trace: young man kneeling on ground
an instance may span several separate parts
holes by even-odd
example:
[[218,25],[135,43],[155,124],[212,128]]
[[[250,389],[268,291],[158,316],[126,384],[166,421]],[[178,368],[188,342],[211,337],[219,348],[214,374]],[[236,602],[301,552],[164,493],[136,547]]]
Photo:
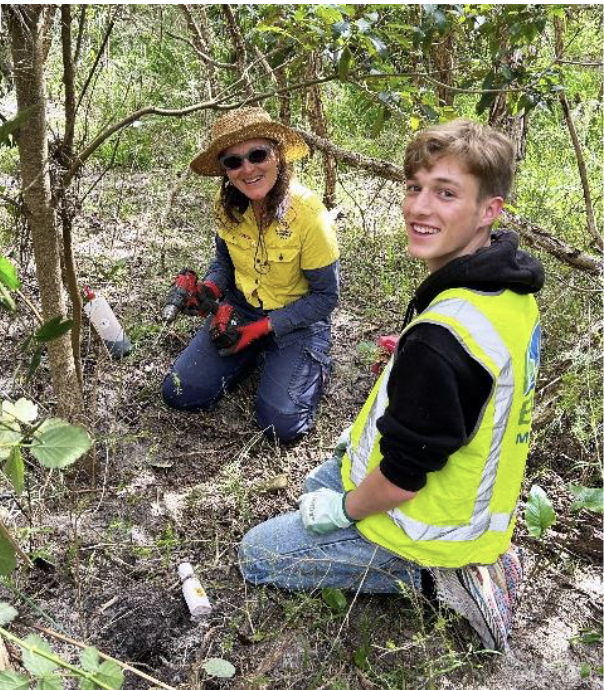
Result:
[[541,289],[545,277],[540,263],[519,249],[515,233],[491,231],[513,182],[515,148],[503,134],[469,121],[459,120],[422,131],[407,147],[405,161],[406,189],[403,210],[411,256],[424,260],[430,274],[417,289],[407,311],[397,351],[382,374],[336,455],[308,474],[297,512],[281,515],[255,527],[245,535],[240,550],[241,571],[249,582],[299,590],[332,587],[375,593],[401,592],[401,581],[420,590],[436,584],[438,596],[468,618],[487,648],[506,649],[512,618],[512,606],[522,571],[519,553],[511,541],[527,455],[540,345],[539,311],[533,294]]

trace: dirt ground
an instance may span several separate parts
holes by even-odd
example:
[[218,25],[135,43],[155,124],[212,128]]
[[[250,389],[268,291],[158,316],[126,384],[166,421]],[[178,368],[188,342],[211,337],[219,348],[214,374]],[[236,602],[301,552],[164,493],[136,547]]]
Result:
[[[274,446],[264,439],[254,424],[254,375],[209,412],[188,414],[171,411],[162,404],[159,391],[165,371],[196,329],[195,321],[186,318],[164,329],[158,319],[162,301],[173,272],[194,256],[194,241],[208,254],[212,233],[197,238],[193,212],[181,210],[161,234],[156,233],[159,208],[147,209],[142,201],[126,221],[112,217],[107,207],[96,215],[87,209],[77,230],[81,278],[102,290],[127,328],[135,349],[125,360],[113,361],[90,332],[85,334],[83,351],[87,402],[95,436],[94,482],[75,471],[49,477],[33,464],[29,466],[29,494],[17,505],[6,483],[1,484],[1,515],[36,559],[34,570],[18,569],[11,590],[0,582],[2,597],[20,611],[11,629],[24,637],[38,624],[96,648],[171,686],[183,688],[383,689],[460,688],[471,690],[601,689],[601,641],[589,645],[581,635],[602,629],[602,534],[600,517],[585,511],[571,515],[569,493],[552,460],[562,450],[555,440],[531,454],[529,472],[539,467],[539,482],[554,500],[559,520],[541,542],[529,537],[520,518],[516,541],[527,550],[528,574],[522,586],[509,655],[486,654],[464,622],[446,610],[436,610],[414,595],[373,596],[348,594],[345,610],[332,610],[319,591],[301,595],[245,585],[237,566],[237,543],[248,528],[280,512],[294,509],[305,474],[330,455],[341,430],[353,420],[374,381],[365,349],[358,346],[394,329],[398,322],[394,305],[386,317],[360,320],[356,289],[346,275],[360,257],[343,247],[343,299],[334,316],[333,373],[313,432],[291,446]],[[2,314],[0,322],[5,334],[0,355],[0,393],[13,399],[26,395],[52,412],[45,363],[30,387],[25,387],[14,363],[27,361],[18,349],[29,324],[26,317],[11,319]],[[214,606],[210,615],[198,621],[191,620],[181,594],[176,568],[181,561],[192,562]],[[208,677],[201,664],[210,657],[227,659],[237,672],[229,681]],[[126,690],[156,687],[149,681],[127,672]],[[76,647],[48,636],[55,650],[74,661]],[[25,293],[36,299],[32,265],[22,272]],[[9,644],[12,661],[18,663],[18,652]],[[346,234],[346,217],[338,222]]]

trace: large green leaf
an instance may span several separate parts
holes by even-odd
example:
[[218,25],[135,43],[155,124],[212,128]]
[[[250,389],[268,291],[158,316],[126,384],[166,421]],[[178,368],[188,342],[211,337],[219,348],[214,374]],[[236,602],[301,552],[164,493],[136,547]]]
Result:
[[16,554],[12,543],[0,534],[0,576],[6,576],[11,574],[16,567]]
[[602,488],[592,488],[579,485],[569,485],[569,489],[573,494],[575,499],[571,507],[571,512],[577,512],[582,509],[587,509],[596,512],[603,512],[604,508],[604,493]]
[[45,468],[62,468],[71,464],[88,451],[92,444],[92,440],[84,428],[70,424],[63,419],[52,418],[45,421],[36,432],[30,449],[32,454]]
[[28,368],[26,379],[27,384],[30,382],[34,375],[41,362],[42,355],[44,351],[44,345],[39,345],[36,349],[33,356]]
[[0,690],[28,690],[29,686],[29,682],[28,678],[21,674],[18,674],[11,671],[0,671]]
[[9,457],[4,466],[4,472],[10,481],[16,494],[19,495],[24,491],[24,464],[21,452],[19,446],[15,446],[11,450]]
[[16,116],[10,120],[7,121],[0,126],[0,144],[9,138],[7,137],[21,127],[20,126],[26,122],[33,113],[40,105],[35,104],[18,112]]
[[84,670],[94,673],[99,669],[99,654],[98,650],[94,647],[88,647],[84,649],[80,656],[80,664]]
[[36,685],[36,690],[64,690],[64,681],[60,675],[54,674],[48,674],[39,678]]
[[22,434],[18,429],[18,424],[15,422],[7,422],[6,419],[0,418],[0,460],[9,458],[13,448],[19,444],[22,438]]
[[20,398],[14,404],[7,400],[2,403],[2,412],[3,416],[7,415],[12,417],[18,421],[28,424],[36,420],[38,413],[37,405],[25,398]]
[[11,605],[6,602],[0,602],[0,626],[4,627],[13,621],[17,617],[18,613]]
[[122,669],[114,660],[105,660],[100,666],[98,670],[95,674],[95,678],[115,690],[120,690],[121,687],[124,681],[124,674]]
[[7,288],[0,282],[0,306],[13,314],[16,310],[16,304],[14,300],[10,294]]
[[60,337],[69,331],[73,325],[73,320],[69,319],[62,322],[60,315],[42,324],[35,332],[35,338],[37,342],[43,343],[51,341]]
[[235,667],[228,661],[224,659],[215,657],[212,657],[205,660],[202,665],[203,668],[208,675],[219,678],[229,678],[233,677],[236,671]]
[[16,273],[16,269],[10,261],[0,254],[0,282],[10,290],[16,290],[21,286],[20,281]]
[[345,46],[342,51],[340,57],[338,64],[338,76],[342,81],[346,81],[348,77],[352,63],[353,59],[353,55],[348,46]]
[[[41,677],[50,674],[58,667],[57,663],[28,649],[23,646],[23,665],[33,676]],[[23,640],[30,646],[47,654],[53,654],[52,648],[39,634],[32,633]]]
[[533,537],[540,538],[543,534],[556,520],[556,515],[550,500],[544,490],[538,485],[533,485],[530,492],[525,513],[525,520],[529,532]]

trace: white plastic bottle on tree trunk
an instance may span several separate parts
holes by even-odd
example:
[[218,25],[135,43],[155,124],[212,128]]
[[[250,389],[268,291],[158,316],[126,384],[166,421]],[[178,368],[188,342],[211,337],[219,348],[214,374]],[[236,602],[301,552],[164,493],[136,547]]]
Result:
[[132,346],[124,330],[107,301],[102,295],[96,295],[88,286],[84,288],[85,297],[84,310],[98,334],[106,345],[110,353],[114,358],[118,359],[128,354],[131,350]]

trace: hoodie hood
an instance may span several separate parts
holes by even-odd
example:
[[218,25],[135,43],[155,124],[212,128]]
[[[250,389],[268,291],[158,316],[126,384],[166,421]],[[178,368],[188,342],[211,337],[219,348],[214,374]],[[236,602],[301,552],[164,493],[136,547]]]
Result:
[[463,287],[486,292],[497,292],[507,288],[520,294],[537,293],[544,285],[544,272],[542,264],[536,259],[518,248],[519,241],[517,233],[509,231],[499,231],[492,234],[490,246],[479,249],[474,253],[456,258],[426,278],[416,291],[412,305],[421,313],[439,293],[447,289]]

